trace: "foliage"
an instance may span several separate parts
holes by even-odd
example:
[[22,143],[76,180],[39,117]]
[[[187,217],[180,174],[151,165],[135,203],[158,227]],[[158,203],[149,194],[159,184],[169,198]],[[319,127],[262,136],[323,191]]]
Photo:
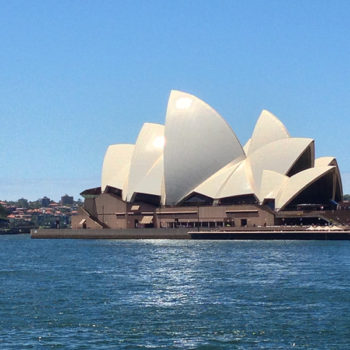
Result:
[[6,218],[8,214],[6,208],[4,208],[0,203],[0,218]]
[[17,201],[18,205],[18,207],[23,208],[29,208],[29,204],[27,199],[22,198]]
[[350,200],[350,194],[345,194],[343,197],[344,200]]
[[[7,200],[2,201],[6,204],[6,206],[17,208],[34,209],[38,209],[42,207],[42,201],[43,200],[39,199],[35,201],[30,201],[24,198],[21,198],[16,201],[5,201]],[[83,201],[79,198],[78,200],[74,201],[72,207],[77,206],[81,206],[83,205]],[[53,203],[52,199],[49,203]]]

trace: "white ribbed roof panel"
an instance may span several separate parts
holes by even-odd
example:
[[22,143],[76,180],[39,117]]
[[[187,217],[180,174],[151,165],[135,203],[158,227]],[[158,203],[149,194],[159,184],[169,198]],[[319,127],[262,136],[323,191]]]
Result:
[[300,172],[289,178],[289,180],[282,187],[276,199],[276,209],[281,210],[289,203],[300,193],[306,188],[329,172],[335,170],[335,167],[331,166],[322,166],[308,169]]
[[265,170],[270,170],[286,175],[306,148],[310,146],[313,142],[313,140],[308,138],[286,138],[269,143],[265,146],[261,147],[251,154],[248,157],[251,166],[256,194],[260,192],[261,180],[262,172]]
[[236,136],[232,130],[222,117],[212,108],[203,101],[192,95],[178,91],[172,91],[170,95],[167,110],[165,130],[165,134],[166,144],[164,152],[164,168],[166,199],[166,204],[176,204],[187,194],[209,177],[224,166],[237,158],[245,158],[244,152]]
[[285,175],[272,171],[268,170],[264,170],[262,174],[262,177],[260,191],[258,194],[258,198],[261,203],[266,198],[275,198],[284,184],[289,181],[289,177]]
[[315,167],[326,166],[333,165],[335,164],[331,164],[337,161],[336,160],[334,157],[322,157],[315,159]]
[[161,189],[164,170],[163,163],[163,154],[158,159],[148,171],[145,175],[135,187],[134,189],[134,193],[144,193],[161,196],[162,188]]
[[249,146],[247,154],[251,154],[258,149],[272,142],[290,137],[288,131],[284,125],[277,117],[267,110],[263,110],[260,115],[254,129]]
[[[340,172],[337,161],[335,157],[321,157],[316,159],[315,160],[315,167],[326,166],[334,166],[336,169],[336,180],[338,183],[339,184],[340,196],[342,196],[343,190],[342,181],[341,177]],[[334,191],[336,191],[336,186],[334,186]]]
[[101,189],[103,192],[107,186],[111,186],[119,189],[123,191],[125,187],[129,173],[131,159],[134,151],[135,145],[127,144],[118,144],[114,145],[111,145],[108,147],[104,158],[102,170]]
[[[129,202],[134,193],[138,192],[155,195],[160,195],[162,178],[163,174],[162,168],[163,168],[161,159],[162,157],[164,146],[164,126],[159,124],[145,123],[140,132],[137,139],[130,167],[130,171],[128,183],[127,199]],[[151,171],[153,176],[149,176]]]
[[251,138],[250,138],[243,147],[243,149],[246,155],[249,153],[249,150],[251,142]]
[[217,198],[225,198],[235,196],[243,195],[254,194],[254,191],[251,185],[251,171],[247,160],[243,160],[233,172],[222,187],[217,196]]
[[214,199],[218,198],[218,194],[220,190],[224,185],[228,179],[239,165],[241,163],[230,163],[222,168],[194,189],[193,193],[194,192],[201,194]]

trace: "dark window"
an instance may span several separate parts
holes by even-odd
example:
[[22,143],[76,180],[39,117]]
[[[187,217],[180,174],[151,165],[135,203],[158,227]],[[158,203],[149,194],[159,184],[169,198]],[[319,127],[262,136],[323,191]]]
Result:
[[241,219],[241,226],[247,226],[247,219]]

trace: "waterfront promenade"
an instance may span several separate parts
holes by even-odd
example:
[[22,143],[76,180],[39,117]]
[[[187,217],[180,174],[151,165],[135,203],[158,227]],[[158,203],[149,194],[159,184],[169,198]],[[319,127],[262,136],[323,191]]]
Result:
[[350,240],[350,231],[349,227],[323,227],[281,226],[275,226],[271,227],[264,227],[226,228],[223,230],[198,230],[186,228],[168,229],[129,229],[121,230],[105,229],[101,230],[83,229],[35,229],[31,230],[31,238],[38,239],[119,239],[123,240],[128,239],[179,239],[183,240],[194,239],[227,240]]
[[188,228],[182,228],[180,229],[127,229],[123,230],[109,229],[59,229],[37,229],[31,230],[31,238],[41,238],[46,239],[50,238],[57,239],[129,239],[192,239],[188,232]]

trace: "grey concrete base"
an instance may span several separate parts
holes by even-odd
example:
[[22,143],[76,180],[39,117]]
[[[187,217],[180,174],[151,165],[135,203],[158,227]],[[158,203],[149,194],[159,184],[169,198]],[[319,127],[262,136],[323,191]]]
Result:
[[191,239],[206,240],[350,240],[350,231],[327,231],[323,230],[319,231],[303,230],[298,230],[283,229],[279,230],[262,230],[218,231],[203,231],[199,232],[195,231],[189,232]]
[[169,229],[129,229],[123,230],[101,229],[43,229],[35,229],[31,230],[31,238],[40,239],[135,239],[198,239],[203,240],[207,239],[214,240],[222,239],[235,240],[304,240],[350,240],[350,230],[334,231],[310,231],[303,229],[296,230],[291,227],[284,227],[247,229],[212,231],[191,231],[187,228]]
[[69,229],[35,229],[31,230],[31,238],[40,239],[116,239],[191,239],[191,237],[188,233],[188,228],[183,228],[179,229],[127,229],[123,230],[103,229],[75,229],[77,230]]

